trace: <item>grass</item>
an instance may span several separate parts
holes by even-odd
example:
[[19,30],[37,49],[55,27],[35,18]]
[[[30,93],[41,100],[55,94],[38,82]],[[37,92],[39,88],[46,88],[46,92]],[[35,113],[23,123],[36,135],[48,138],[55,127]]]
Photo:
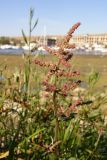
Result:
[[[89,75],[92,70],[99,72],[100,76],[100,78],[96,86],[97,89],[102,88],[106,86],[107,86],[107,56],[102,56],[82,55],[74,55],[72,61],[72,67],[75,69],[80,71],[81,73],[81,79],[87,79],[87,75]],[[20,68],[22,70],[24,66],[24,63],[23,56],[11,55],[0,55],[0,64],[2,64],[2,66],[6,65],[7,67],[5,74],[9,76],[14,72],[15,72],[16,68]],[[38,67],[33,64],[35,63],[32,63],[32,66],[35,67],[36,70],[37,71],[41,73],[41,77],[43,75],[44,77],[44,71],[46,74],[46,71],[42,69],[42,70],[39,71]],[[50,61],[51,58],[52,60],[52,56],[48,55],[50,56],[39,56],[45,61]],[[53,57],[53,61],[55,60]],[[33,58],[32,61],[34,58],[33,56]]]
[[73,63],[75,68],[80,70],[82,78],[84,79],[85,78],[86,80],[87,74],[88,76],[93,69],[94,71],[99,72],[100,76],[100,78],[96,86],[96,88],[101,88],[107,86],[107,56],[91,56],[93,55],[88,56],[82,55],[84,56],[74,56],[73,59]]

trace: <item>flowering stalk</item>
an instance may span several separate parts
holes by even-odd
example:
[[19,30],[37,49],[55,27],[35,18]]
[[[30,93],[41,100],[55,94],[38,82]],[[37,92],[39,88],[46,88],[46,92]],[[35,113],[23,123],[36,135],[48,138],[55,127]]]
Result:
[[25,54],[25,58],[24,73],[24,79],[25,91],[27,94],[28,95],[29,95],[30,89],[30,83],[31,69],[31,52],[32,54],[31,47],[31,42],[32,32],[35,28],[38,22],[38,19],[36,20],[34,24],[32,24],[32,22],[34,14],[34,9],[30,8],[30,11],[29,16],[30,14],[29,19],[29,34],[28,39],[26,36],[23,30],[22,31],[23,38],[25,43],[28,47],[28,54]]
[[[72,50],[73,48],[74,50],[75,46],[74,44],[69,44],[69,42],[72,37],[72,35],[76,29],[80,26],[80,23],[78,23],[74,25],[69,31],[62,42],[57,44],[58,49],[57,50],[44,46],[45,50],[51,54],[57,56],[58,60],[57,63],[50,63],[44,62],[39,59],[35,59],[35,64],[36,64],[42,67],[48,67],[49,71],[47,75],[47,78],[44,80],[43,85],[45,86],[45,90],[46,92],[50,92],[52,94],[53,108],[54,115],[56,122],[54,138],[55,143],[56,142],[60,140],[59,135],[60,130],[59,119],[59,111],[62,115],[63,114],[68,117],[72,111],[72,108],[74,108],[81,103],[81,100],[79,100],[73,104],[72,103],[72,99],[65,111],[64,108],[60,106],[60,102],[58,102],[59,98],[58,98],[59,96],[72,98],[72,93],[71,95],[72,90],[76,88],[81,82],[80,80],[74,82],[72,79],[74,77],[78,76],[80,73],[77,71],[72,71],[71,68],[71,63],[69,62],[73,55]],[[66,76],[66,81],[63,81],[63,80]],[[52,82],[51,80],[54,78],[54,79]],[[69,115],[68,113],[69,111]]]

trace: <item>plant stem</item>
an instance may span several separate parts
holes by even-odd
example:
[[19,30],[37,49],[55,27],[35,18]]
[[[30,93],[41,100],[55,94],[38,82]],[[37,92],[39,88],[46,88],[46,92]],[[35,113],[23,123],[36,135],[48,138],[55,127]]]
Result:
[[58,141],[59,137],[58,139],[59,131],[59,122],[57,114],[57,110],[56,99],[56,91],[54,91],[53,95],[53,99],[54,109],[54,113],[56,122],[55,131],[55,142]]

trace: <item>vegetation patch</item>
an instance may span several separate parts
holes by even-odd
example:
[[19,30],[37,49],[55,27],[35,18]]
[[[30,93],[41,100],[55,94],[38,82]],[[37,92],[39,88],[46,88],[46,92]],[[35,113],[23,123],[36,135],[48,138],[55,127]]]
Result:
[[[37,24],[38,20],[32,25],[32,22],[34,14],[34,10],[30,9],[29,37],[27,38],[23,30],[22,32],[25,42],[29,47],[29,52],[23,54],[23,58],[15,56],[11,57],[18,62],[17,67],[14,72],[14,60],[13,63],[5,59],[8,65],[1,64],[0,69],[0,76],[5,78],[0,80],[0,151],[0,159],[4,159],[13,160],[17,159],[46,160],[103,160],[107,159],[107,152],[106,154],[107,146],[106,142],[107,140],[107,127],[106,116],[102,112],[101,108],[105,105],[107,105],[107,93],[106,89],[101,91],[94,89],[96,84],[100,77],[98,72],[93,69],[89,75],[88,69],[85,73],[89,76],[85,78],[80,76],[80,72],[79,63],[75,66],[76,57],[73,58],[72,50],[75,46],[68,43],[75,31],[80,25],[80,23],[76,23],[69,31],[62,41],[57,44],[58,50],[51,49],[45,46],[44,47],[51,55],[33,56],[30,48],[31,38],[31,34]],[[87,87],[82,87],[86,80]],[[82,74],[84,74],[83,70]]]

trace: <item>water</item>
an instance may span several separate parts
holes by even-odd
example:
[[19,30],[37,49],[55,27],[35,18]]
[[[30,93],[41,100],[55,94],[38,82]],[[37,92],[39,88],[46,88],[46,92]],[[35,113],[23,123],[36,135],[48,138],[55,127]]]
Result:
[[74,49],[73,53],[79,55],[107,55],[107,52],[96,51],[96,50],[91,51],[87,51],[83,49]]
[[[28,52],[22,48],[18,48],[20,49],[0,49],[0,54],[6,55],[4,54],[8,55],[6,54],[10,55],[8,54],[13,55],[20,55],[24,53],[24,52]],[[40,51],[36,50],[36,51],[32,53],[34,54],[38,54],[36,53],[42,54],[46,54],[48,52],[44,51]]]
[[[4,54],[5,56],[5,54],[16,55],[20,55],[24,53],[25,52],[27,51],[22,48],[16,49],[11,49],[13,48],[9,49],[0,49],[0,54]],[[93,51],[87,52],[84,50],[78,49],[80,50],[76,49],[72,51],[74,52],[72,53],[79,55],[107,55],[107,53],[103,52],[105,53],[103,53],[99,51]],[[47,54],[47,52],[45,51],[39,50],[35,50],[37,51],[33,52],[33,54],[38,54],[36,53],[41,54]]]
[[0,49],[0,54],[22,54],[24,50],[21,48],[17,49]]

